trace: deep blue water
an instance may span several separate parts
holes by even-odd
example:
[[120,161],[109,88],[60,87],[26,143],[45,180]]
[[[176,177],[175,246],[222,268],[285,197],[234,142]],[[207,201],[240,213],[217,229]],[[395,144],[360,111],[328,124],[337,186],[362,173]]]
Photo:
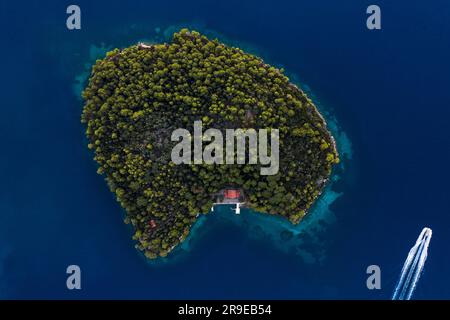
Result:
[[[67,1],[28,1],[26,6],[4,1],[0,3],[0,27],[3,45],[0,53],[1,75],[0,135],[2,143],[0,161],[0,298],[338,298],[389,299],[406,255],[424,226],[432,227],[433,233],[427,263],[415,294],[416,298],[450,298],[450,245],[449,186],[450,138],[448,122],[450,118],[450,4],[447,0],[421,1],[375,1],[382,8],[382,31],[368,31],[365,25],[365,10],[372,1],[211,1],[75,1],[82,9],[82,30],[69,32],[65,26]],[[323,110],[329,112],[351,143],[352,156],[343,163],[332,191],[340,195],[329,207],[313,209],[308,235],[302,235],[300,252],[287,248],[277,236],[279,221],[266,220],[247,211],[237,218],[223,213],[205,217],[190,241],[188,249],[166,263],[148,264],[136,251],[128,228],[122,223],[123,213],[101,177],[96,174],[96,165],[87,149],[80,117],[82,102],[76,97],[77,77],[83,74],[95,53],[94,47],[127,46],[140,40],[158,38],[170,26],[195,26],[202,31],[216,33],[225,41],[234,42],[261,55],[268,61],[284,68],[308,86]],[[78,264],[82,271],[82,291],[66,290],[66,266]],[[366,267],[372,264],[381,266],[382,290],[366,289]],[[323,221],[313,217],[328,212]]]

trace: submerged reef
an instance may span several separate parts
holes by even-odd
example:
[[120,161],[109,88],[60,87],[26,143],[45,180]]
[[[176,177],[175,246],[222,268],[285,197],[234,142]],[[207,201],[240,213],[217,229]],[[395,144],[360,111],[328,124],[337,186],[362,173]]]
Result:
[[[199,213],[208,213],[214,202],[213,195],[230,186],[241,189],[245,195],[246,206],[260,212],[280,215],[295,223],[299,222],[320,194],[331,173],[333,165],[339,161],[335,144],[323,118],[303,91],[291,83],[282,71],[267,64],[260,58],[206,37],[197,32],[184,29],[174,34],[170,43],[147,45],[141,43],[121,50],[115,49],[107,53],[105,58],[96,62],[83,95],[85,103],[81,120],[87,125],[88,148],[95,150],[95,159],[99,165],[98,173],[105,175],[109,186],[126,212],[125,222],[134,225],[136,245],[148,258],[163,257],[186,238]],[[279,130],[279,172],[273,175],[260,175],[261,164],[176,164],[170,160],[175,143],[171,139],[172,132],[178,128],[184,128],[192,132],[196,120],[202,120],[204,128],[229,129],[262,129],[271,128]]]

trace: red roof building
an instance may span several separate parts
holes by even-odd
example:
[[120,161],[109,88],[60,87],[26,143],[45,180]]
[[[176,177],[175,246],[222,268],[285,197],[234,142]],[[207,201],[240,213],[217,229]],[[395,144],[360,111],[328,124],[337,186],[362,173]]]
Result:
[[150,224],[151,228],[155,228],[157,226],[155,221],[153,219],[149,221],[149,226]]
[[225,199],[238,199],[240,196],[240,191],[238,190],[232,189],[228,189],[224,191],[224,195]]

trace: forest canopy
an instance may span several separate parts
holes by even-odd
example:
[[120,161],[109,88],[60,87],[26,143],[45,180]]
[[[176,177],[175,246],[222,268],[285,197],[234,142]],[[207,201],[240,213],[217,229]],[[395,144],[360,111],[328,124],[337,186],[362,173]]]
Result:
[[[108,52],[104,59],[96,61],[83,95],[85,102],[82,117],[89,143],[88,147],[94,151],[99,173],[105,176],[109,186],[126,212],[125,222],[133,224],[136,247],[149,258],[164,257],[189,234],[192,225],[200,213],[208,213],[214,202],[214,195],[223,189],[231,186],[242,190],[246,198],[246,206],[263,213],[282,215],[297,224],[320,194],[330,175],[333,165],[339,161],[335,144],[323,118],[305,93],[289,81],[282,71],[267,64],[260,58],[206,37],[197,32],[184,29],[174,34],[170,43],[151,45],[140,44]],[[196,164],[175,165],[171,160],[171,151],[175,143],[171,141],[171,133],[179,127],[191,130],[196,120],[201,120],[204,126],[224,129],[249,128],[275,128],[279,130],[280,151],[279,172],[275,175],[261,175],[259,165],[239,164],[232,165]]]

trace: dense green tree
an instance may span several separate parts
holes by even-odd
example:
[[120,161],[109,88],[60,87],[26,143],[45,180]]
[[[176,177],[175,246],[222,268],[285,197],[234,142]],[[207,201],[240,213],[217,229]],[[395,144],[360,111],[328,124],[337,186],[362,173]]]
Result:
[[[334,141],[327,129],[323,119],[309,98],[286,77],[282,71],[266,64],[258,57],[245,53],[241,49],[227,46],[216,40],[210,40],[196,32],[184,29],[174,34],[171,43],[147,46],[137,45],[121,50],[115,49],[96,62],[83,96],[85,103],[81,121],[87,124],[88,148],[95,150],[95,159],[99,165],[98,173],[105,175],[109,186],[127,213],[125,222],[134,225],[136,245],[150,259],[166,255],[188,235],[190,228],[200,213],[207,213],[213,202],[213,194],[230,185],[242,188],[247,198],[247,205],[262,212],[282,215],[294,223],[298,223],[319,195],[331,172],[332,165],[339,161]],[[278,128],[280,132],[280,171],[275,176],[261,176],[259,165],[175,165],[169,160],[173,144],[170,139],[173,130],[181,127],[192,131],[194,120],[203,120],[203,125],[218,128]]]

